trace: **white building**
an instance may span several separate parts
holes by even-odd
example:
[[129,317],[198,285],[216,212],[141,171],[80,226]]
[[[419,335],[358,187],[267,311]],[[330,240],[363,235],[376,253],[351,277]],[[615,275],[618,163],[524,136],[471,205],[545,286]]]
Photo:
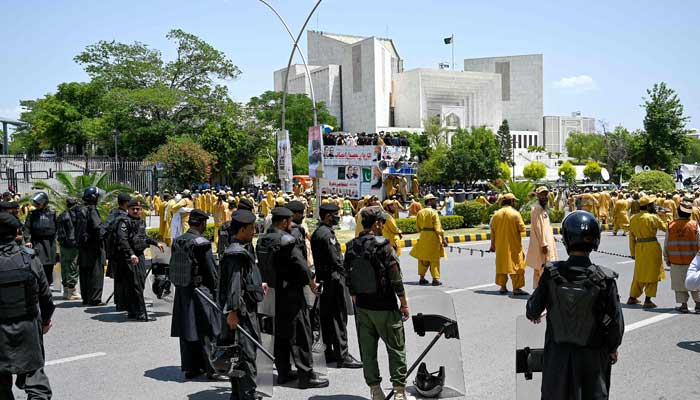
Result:
[[566,154],[566,142],[571,132],[588,133],[595,133],[596,129],[595,118],[587,117],[581,117],[579,113],[572,113],[572,116],[545,116],[543,120],[544,122],[544,146],[546,151],[550,152]]

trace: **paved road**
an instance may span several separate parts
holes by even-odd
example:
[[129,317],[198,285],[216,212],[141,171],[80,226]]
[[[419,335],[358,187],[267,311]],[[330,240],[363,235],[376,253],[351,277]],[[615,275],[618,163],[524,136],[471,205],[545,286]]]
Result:
[[[168,304],[155,302],[152,313],[158,315],[158,321],[150,323],[126,322],[123,314],[115,312],[113,306],[83,308],[76,302],[58,302],[54,328],[46,338],[46,355],[51,364],[46,367],[57,399],[82,398],[107,399],[207,399],[218,400],[229,399],[228,383],[184,382],[180,372],[177,340],[169,337],[170,319]],[[516,317],[524,314],[525,299],[498,295],[494,284],[494,254],[487,254],[483,257],[454,251],[442,267],[444,285],[440,290],[448,294],[454,302],[461,335],[462,362],[466,384],[467,399],[515,399],[514,353]],[[673,312],[674,298],[669,279],[659,285],[658,309],[651,311],[625,306],[624,313],[628,329],[620,350],[620,361],[613,369],[612,399],[700,399],[700,372],[697,367],[700,360],[700,315],[681,315]],[[302,391],[292,387],[275,387],[274,399],[340,399],[353,400],[368,397],[361,370],[339,370],[330,368],[331,387],[326,389]],[[597,253],[593,261],[612,268],[621,274],[618,283],[623,301],[628,296],[633,269],[631,260]],[[406,252],[401,256],[410,299],[416,300],[433,288],[417,287],[416,262]],[[628,253],[627,239],[605,233],[600,249],[620,253]],[[414,335],[407,325],[408,357],[410,363],[421,352]],[[359,356],[353,320],[350,324],[351,353]],[[487,249],[486,241],[460,245],[464,247]],[[456,351],[444,356],[447,366],[458,358]],[[385,350],[380,349],[382,371],[387,371]],[[111,291],[111,280],[106,280],[105,298]],[[532,272],[528,269],[526,286],[531,287]],[[412,312],[421,311],[414,302]],[[560,258],[565,250],[559,245]],[[455,370],[449,369],[447,374],[455,374]],[[390,386],[386,377],[383,385]]]

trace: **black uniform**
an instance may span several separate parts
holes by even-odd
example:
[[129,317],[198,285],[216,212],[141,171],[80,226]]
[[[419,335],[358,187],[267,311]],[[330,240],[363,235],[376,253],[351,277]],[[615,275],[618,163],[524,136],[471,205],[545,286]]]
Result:
[[86,205],[80,210],[86,220],[86,241],[81,242],[79,252],[80,288],[84,305],[99,305],[102,301],[102,295],[104,279],[104,269],[105,261],[104,246],[102,238],[102,231],[103,227],[100,215],[96,205]]
[[[12,375],[17,375],[15,386],[25,391],[30,399],[50,399],[52,394],[48,379],[44,373],[44,358],[42,326],[49,323],[55,309],[48,283],[41,263],[33,250],[17,246],[13,236],[0,242],[0,281],[4,292],[0,299],[0,399],[14,399],[12,392]],[[18,287],[19,290],[13,290],[5,285]],[[15,296],[20,292],[19,298],[13,298],[13,292]],[[29,296],[24,295],[28,292]]]
[[[552,300],[557,287],[549,268],[545,268],[536,289],[527,303],[527,318],[533,320],[538,318],[544,310],[548,309],[543,366],[542,400],[569,400],[608,399],[609,395],[611,364],[610,354],[616,352],[621,342],[624,331],[624,323],[616,284],[612,274],[606,274],[603,281],[605,286],[599,293],[594,315],[590,317],[595,319],[595,333],[590,342],[584,346],[568,343],[556,343],[554,327],[560,325],[558,321],[554,321],[558,313],[552,311],[553,307]],[[572,256],[566,261],[552,263],[557,266],[558,273],[569,281],[583,280],[586,276],[580,269],[572,270],[572,266],[587,268],[592,264],[588,257]]]
[[[244,245],[249,243],[240,243],[234,239],[225,251],[220,264],[218,303],[224,312],[222,319],[222,330],[219,342],[223,344],[229,344],[235,341],[236,332],[230,329],[226,322],[226,315],[230,312],[237,312],[239,325],[249,333],[260,343],[261,337],[257,314],[258,303],[263,300],[262,281],[254,259]],[[256,386],[256,347],[245,335],[238,335],[237,339],[239,344],[241,360],[238,369],[244,372],[245,376],[238,378],[231,378],[232,390],[231,399],[248,400],[255,400]]]
[[[128,216],[119,220],[116,227],[116,244],[118,256],[114,261],[116,261],[115,276],[119,275],[123,288],[123,303],[130,317],[145,318],[146,311],[143,291],[145,286],[146,274],[144,251],[150,245],[158,246],[158,242],[154,239],[147,236],[145,222],[139,217]],[[129,258],[133,255],[137,256],[139,260],[137,264],[132,264]]]
[[326,346],[326,360],[340,362],[348,358],[347,325],[348,313],[345,296],[346,289],[345,278],[345,270],[343,264],[343,258],[339,243],[332,228],[321,222],[311,238],[311,245],[314,261],[317,281],[322,281],[325,286],[320,298],[321,326],[323,341]]
[[[116,239],[116,235],[112,236],[108,234],[105,243],[105,254],[108,261],[106,275],[114,280],[114,302],[117,311],[127,311],[127,283],[125,277],[126,275],[120,273],[119,263],[122,257],[117,247]],[[112,231],[116,233],[116,224],[120,221],[128,219],[128,214],[126,210],[119,208],[115,208],[109,213],[105,222],[105,228],[108,232]]]
[[41,262],[50,286],[53,282],[53,269],[56,262],[57,248],[56,236],[57,226],[56,212],[48,207],[40,209],[35,209],[29,212],[25,221],[23,232],[25,243],[32,243],[32,248],[35,249],[37,259]]
[[[176,285],[171,328],[171,336],[180,338],[181,368],[186,373],[199,373],[210,370],[204,342],[205,337],[213,338],[219,335],[221,328],[220,315],[194,291],[195,286],[213,298],[218,280],[216,267],[211,250],[211,243],[192,228],[177,238],[173,244],[173,253],[171,259],[171,282]],[[173,266],[173,260],[178,257],[184,257],[190,260],[194,260],[196,264],[191,265],[191,281],[185,286],[179,285]],[[177,254],[187,249],[191,254]]]

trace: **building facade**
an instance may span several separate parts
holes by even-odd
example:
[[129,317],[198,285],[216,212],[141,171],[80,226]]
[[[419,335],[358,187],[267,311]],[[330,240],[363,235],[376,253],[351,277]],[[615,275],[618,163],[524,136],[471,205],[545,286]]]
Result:
[[546,151],[550,152],[566,154],[566,141],[572,132],[587,133],[596,133],[596,122],[595,118],[587,117],[582,117],[577,113],[573,113],[571,117],[563,116],[547,116],[543,117],[544,133],[544,146]]

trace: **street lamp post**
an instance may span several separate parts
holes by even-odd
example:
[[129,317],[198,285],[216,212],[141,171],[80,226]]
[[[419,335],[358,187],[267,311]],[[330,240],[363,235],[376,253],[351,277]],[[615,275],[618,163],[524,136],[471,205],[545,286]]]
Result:
[[112,133],[114,137],[115,162],[116,173],[117,181],[121,180],[120,179],[119,174],[119,170],[118,149],[118,142],[119,132],[116,128],[112,130]]

